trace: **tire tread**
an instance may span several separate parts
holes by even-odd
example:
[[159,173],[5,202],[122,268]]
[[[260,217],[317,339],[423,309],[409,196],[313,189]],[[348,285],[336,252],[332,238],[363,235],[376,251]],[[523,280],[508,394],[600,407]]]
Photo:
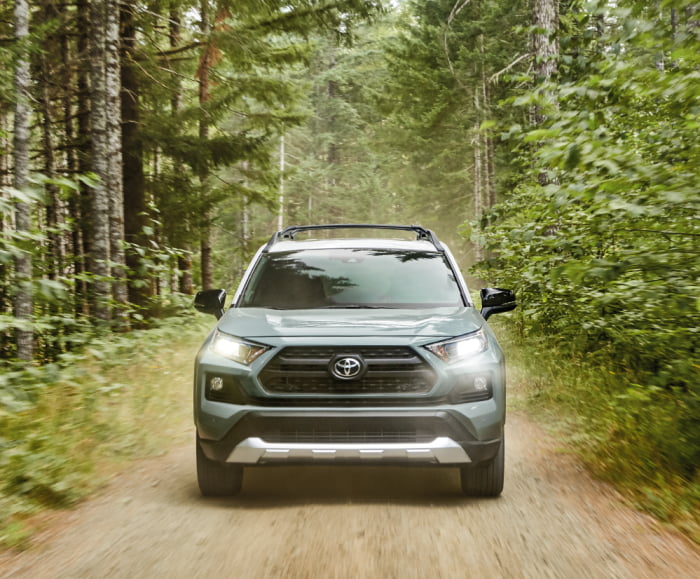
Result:
[[505,440],[502,440],[497,453],[493,459],[482,465],[461,467],[461,484],[463,493],[468,496],[479,497],[498,497],[502,492],[504,484],[504,453]]
[[196,446],[197,477],[201,495],[210,497],[233,496],[239,493],[242,485],[243,471],[243,467],[238,465],[229,465],[208,459],[201,447],[199,437],[197,437]]

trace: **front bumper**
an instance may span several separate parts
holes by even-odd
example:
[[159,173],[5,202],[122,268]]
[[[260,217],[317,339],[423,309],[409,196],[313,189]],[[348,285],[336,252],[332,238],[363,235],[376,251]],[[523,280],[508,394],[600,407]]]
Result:
[[498,450],[502,435],[490,440],[477,440],[457,417],[447,410],[433,411],[383,413],[359,412],[285,412],[253,411],[248,413],[220,440],[211,440],[200,437],[200,444],[206,456],[212,460],[245,465],[257,465],[287,463],[358,463],[362,464],[385,463],[437,465],[455,465],[476,464],[493,458]]
[[[422,348],[426,338],[364,338],[369,347],[413,349],[432,369],[435,380],[430,392],[360,392],[310,391],[285,393],[267,392],[259,377],[280,348],[316,347],[319,338],[267,340],[274,348],[246,366],[223,359],[210,351],[205,343],[198,356],[195,376],[194,417],[201,448],[209,460],[239,464],[314,463],[379,463],[447,465],[476,464],[489,460],[496,455],[501,441],[505,419],[505,377],[503,357],[494,339],[493,347],[470,360],[447,365]],[[462,378],[477,374],[488,376],[493,394],[487,399],[472,399],[471,385]],[[329,338],[323,347],[333,347],[344,353],[357,351],[356,339]],[[224,397],[207,395],[207,384],[211,376],[220,376],[225,380],[224,391],[234,393]]]

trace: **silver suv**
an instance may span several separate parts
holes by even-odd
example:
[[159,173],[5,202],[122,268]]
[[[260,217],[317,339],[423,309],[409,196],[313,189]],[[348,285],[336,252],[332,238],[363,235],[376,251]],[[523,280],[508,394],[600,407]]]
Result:
[[[504,473],[505,371],[503,352],[485,320],[492,314],[516,308],[514,292],[493,288],[481,290],[481,311],[476,309],[449,249],[429,230],[416,226],[346,224],[291,227],[276,233],[255,255],[228,309],[224,289],[198,292],[194,307],[219,319],[198,353],[195,366],[194,407],[198,483],[203,496],[235,495],[241,488],[244,466],[289,463],[397,463],[461,468],[462,489],[468,495],[497,496],[502,492]],[[357,230],[402,234],[404,238],[336,236]]]

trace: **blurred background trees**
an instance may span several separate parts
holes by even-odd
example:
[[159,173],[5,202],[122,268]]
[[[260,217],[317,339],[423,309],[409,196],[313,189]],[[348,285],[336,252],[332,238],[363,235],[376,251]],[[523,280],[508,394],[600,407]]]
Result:
[[[70,355],[102,331],[127,331],[183,310],[195,288],[234,287],[254,250],[282,223],[380,222],[417,223],[437,229],[478,283],[513,287],[521,303],[512,325],[516,348],[535,348],[528,358],[551,368],[540,395],[570,401],[602,472],[615,473],[625,462],[651,481],[670,471],[697,504],[700,455],[700,407],[698,341],[699,283],[700,6],[692,0],[389,0],[156,0],[128,2],[113,0],[4,0],[0,5],[0,347],[7,369],[69,363]],[[552,384],[572,368],[587,380],[570,379],[557,391]]]
[[660,3],[538,0],[534,2],[414,0],[381,6],[371,1],[305,2],[228,2],[224,0],[179,0],[144,2],[37,0],[2,4],[0,110],[2,131],[3,245],[0,292],[3,315],[2,348],[5,358],[48,360],[68,347],[85,326],[138,326],[196,288],[234,284],[257,244],[282,222],[391,221],[419,222],[438,229],[466,262],[478,263],[478,275],[516,287],[526,305],[521,314],[522,327],[579,343],[581,349],[614,351],[615,360],[647,372],[657,386],[687,387],[694,379],[697,260],[697,119],[698,11],[694,3],[680,0]]
[[[212,287],[217,267],[238,254],[244,259],[248,249],[238,233],[219,229],[227,220],[216,208],[227,204],[275,206],[278,177],[274,159],[281,134],[303,121],[301,72],[312,49],[309,36],[322,33],[334,45],[348,44],[357,23],[379,12],[378,3],[362,0],[343,0],[336,2],[228,2],[224,0],[129,2],[110,0],[3,2],[0,8],[0,46],[4,75],[0,80],[0,123],[2,139],[3,243],[0,295],[3,319],[1,343],[4,358],[49,361],[83,339],[86,327],[124,329],[144,323],[196,287]],[[216,243],[224,247],[225,257],[217,261]]]

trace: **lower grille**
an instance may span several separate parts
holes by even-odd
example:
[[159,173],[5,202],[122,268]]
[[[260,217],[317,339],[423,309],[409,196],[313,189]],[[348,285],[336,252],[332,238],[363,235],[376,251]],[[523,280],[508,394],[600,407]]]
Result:
[[413,442],[429,442],[437,438],[433,430],[419,430],[415,429],[393,430],[386,429],[370,430],[317,430],[312,430],[282,430],[264,435],[264,441],[273,442],[302,443],[300,442],[321,443],[331,442],[336,443]]
[[[353,395],[421,394],[429,392],[434,386],[436,379],[434,371],[413,349],[406,347],[293,347],[284,349],[271,360],[260,374],[260,381],[268,392],[278,394],[317,394],[342,396]],[[352,356],[361,358],[367,366],[366,372],[357,380],[341,380],[333,376],[329,368],[333,360],[343,356]]]

